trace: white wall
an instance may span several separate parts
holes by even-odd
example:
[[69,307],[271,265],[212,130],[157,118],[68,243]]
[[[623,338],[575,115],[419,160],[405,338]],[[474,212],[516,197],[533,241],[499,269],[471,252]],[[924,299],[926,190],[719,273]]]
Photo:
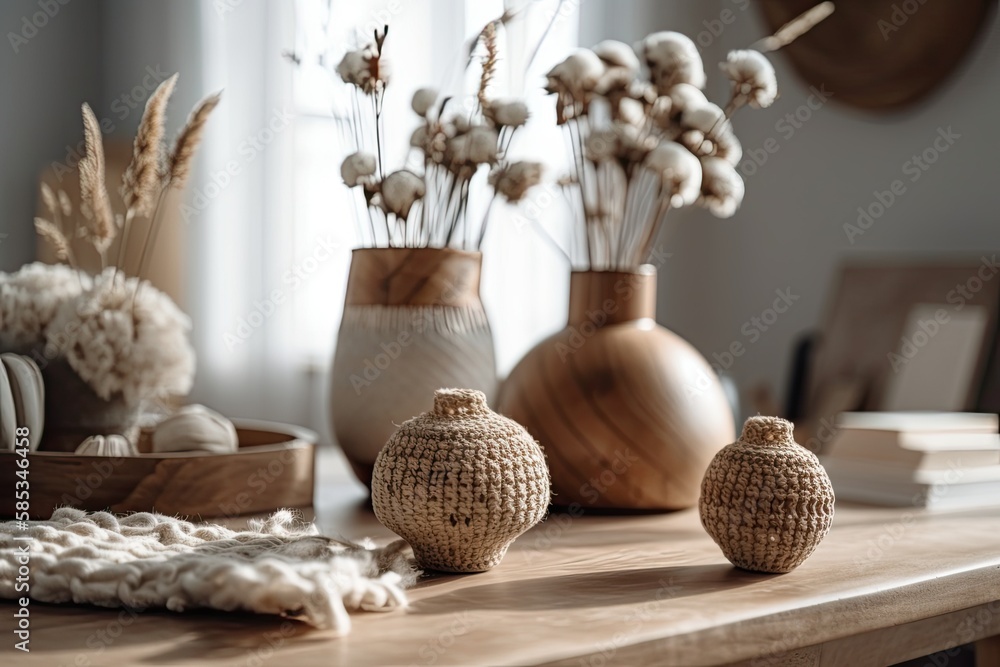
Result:
[[[921,103],[902,112],[873,114],[837,104],[835,98],[814,113],[792,136],[774,124],[806,102],[810,91],[779,52],[773,56],[782,97],[768,110],[742,110],[733,122],[746,151],[760,148],[773,136],[779,148],[747,180],[747,196],[741,211],[731,220],[716,220],[698,210],[678,215],[666,249],[674,254],[660,273],[660,319],[711,357],[739,340],[747,350],[729,369],[743,390],[761,381],[784,388],[790,347],[797,333],[818,325],[839,261],[866,253],[925,257],[975,254],[1000,248],[1000,184],[998,112],[1000,105],[1000,26],[994,14],[967,58],[944,85]],[[742,0],[682,1],[667,3],[618,3],[588,0],[583,7],[596,9],[584,27],[584,46],[607,36],[633,41],[653,30],[674,29],[694,36],[728,7],[737,17],[703,54],[710,79],[710,98],[725,101],[727,89],[714,65],[730,49],[747,47],[766,32],[754,5],[741,12]],[[851,245],[842,226],[857,221],[857,208],[874,202],[874,190],[886,190],[894,179],[903,179],[907,189],[876,223]],[[915,183],[902,171],[904,163],[931,146],[939,128],[950,127],[962,137]],[[754,344],[741,332],[742,326],[773,303],[776,289],[788,288],[799,298]]]
[[99,3],[75,1],[64,5],[46,2],[51,16],[45,15],[37,0],[8,0],[0,4],[0,86],[4,92],[0,96],[0,212],[0,252],[0,271],[12,271],[34,258],[35,238],[33,222],[36,206],[38,174],[53,161],[65,161],[68,146],[75,146],[82,137],[81,102],[98,100],[103,93],[101,75],[102,11]]

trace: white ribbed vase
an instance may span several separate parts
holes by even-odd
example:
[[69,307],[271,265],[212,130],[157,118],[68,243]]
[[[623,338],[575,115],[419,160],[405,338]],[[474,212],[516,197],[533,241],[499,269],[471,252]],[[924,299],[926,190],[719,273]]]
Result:
[[491,330],[479,296],[481,254],[448,249],[377,249],[354,250],[344,311],[334,357],[330,396],[333,432],[358,478],[369,486],[377,455],[401,422],[432,408],[435,390],[444,387],[466,387],[482,391],[491,402],[498,390]]

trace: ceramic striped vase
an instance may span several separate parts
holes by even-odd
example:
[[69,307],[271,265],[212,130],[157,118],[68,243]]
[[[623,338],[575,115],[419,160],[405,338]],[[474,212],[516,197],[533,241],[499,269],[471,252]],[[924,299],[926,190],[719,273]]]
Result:
[[713,368],[691,345],[655,322],[655,268],[646,265],[633,272],[576,271],[571,278],[570,309],[567,327],[534,347],[515,367],[501,389],[497,411],[522,424],[544,446],[552,478],[554,504],[620,510],[666,510],[686,508],[697,504],[701,480],[714,455],[735,437],[732,411]]
[[435,391],[441,388],[480,389],[492,403],[496,394],[497,382],[491,330],[478,293],[482,254],[451,249],[419,248],[373,248],[353,251],[345,306],[334,357],[330,396],[332,431],[358,478],[370,487],[375,458],[401,422],[432,409]]

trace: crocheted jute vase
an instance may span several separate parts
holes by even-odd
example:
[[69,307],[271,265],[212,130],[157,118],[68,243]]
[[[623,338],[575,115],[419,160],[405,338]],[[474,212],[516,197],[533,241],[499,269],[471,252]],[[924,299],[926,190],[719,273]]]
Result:
[[815,455],[793,441],[793,424],[780,418],[756,416],[746,420],[740,439],[721,450],[712,461],[703,479],[699,506],[702,525],[732,563],[742,569],[770,573],[789,572],[803,562],[816,548],[829,531],[834,513],[834,492],[826,472]]
[[550,501],[550,479],[543,452],[526,430],[514,421],[490,411],[482,391],[443,388],[435,393],[433,410],[404,422],[381,451],[375,464],[371,489],[374,512],[381,523],[408,541],[421,568],[462,573],[486,571],[498,564],[515,538],[543,519]]
[[482,254],[447,248],[362,248],[353,251],[343,314],[330,379],[330,410],[332,430],[359,480],[370,486],[374,459],[399,424],[428,408],[435,390],[441,387],[466,387],[483,391],[492,402],[497,388],[493,341],[490,326],[479,295]]

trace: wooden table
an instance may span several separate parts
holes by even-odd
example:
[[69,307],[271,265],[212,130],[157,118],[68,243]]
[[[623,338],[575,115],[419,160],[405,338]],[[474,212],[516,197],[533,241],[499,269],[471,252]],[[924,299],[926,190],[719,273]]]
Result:
[[[14,654],[8,630],[0,654],[1,665],[272,665],[284,667],[344,665],[513,665],[540,664],[600,667],[607,665],[885,665],[978,640],[979,665],[1000,667],[1000,509],[934,514],[838,504],[832,532],[802,567],[787,575],[760,575],[733,569],[702,529],[695,510],[663,515],[627,516],[555,515],[519,539],[498,569],[479,575],[426,577],[411,593],[410,609],[385,614],[357,613],[351,635],[339,639],[291,621],[246,615],[145,611],[134,617],[117,610],[32,604],[31,654]],[[317,495],[316,519],[324,532],[388,540],[391,535],[376,522],[357,487],[342,479],[326,483]],[[4,628],[10,625],[11,602],[0,605]]]

